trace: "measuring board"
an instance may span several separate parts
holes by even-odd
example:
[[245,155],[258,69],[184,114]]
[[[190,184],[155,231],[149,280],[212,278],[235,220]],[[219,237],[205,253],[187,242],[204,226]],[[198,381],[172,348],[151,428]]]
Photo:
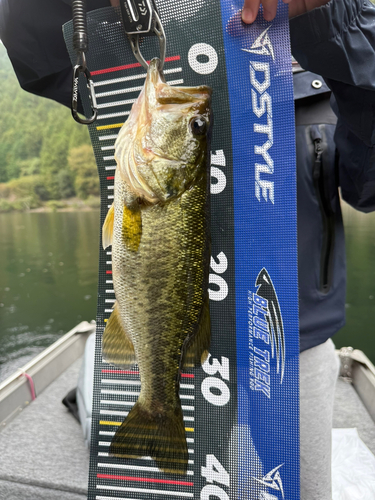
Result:
[[[158,0],[156,4],[166,33],[167,51],[164,74],[169,85],[208,85],[213,88],[212,104],[214,123],[211,151],[211,221],[212,253],[209,286],[212,338],[209,358],[204,365],[181,374],[180,394],[189,453],[188,472],[185,476],[161,473],[151,458],[121,460],[107,454],[111,438],[136,401],[140,390],[138,369],[120,370],[101,361],[101,336],[115,300],[113,288],[110,249],[100,250],[98,303],[90,473],[88,499],[93,500],[125,499],[139,500],[216,499],[299,500],[298,360],[299,350],[296,227],[296,193],[294,109],[287,7],[280,3],[276,19],[271,23],[264,21],[261,14],[253,25],[245,26],[240,19],[241,0]],[[98,120],[89,127],[101,183],[101,227],[113,199],[115,163],[114,145],[117,135],[142,87],[147,72],[135,61],[122,27],[119,9],[109,8],[88,12],[89,49],[87,60],[93,78],[98,105]],[[147,61],[158,54],[157,40],[147,36],[140,48]],[[70,22],[63,29],[72,61],[76,58],[71,45],[72,27]],[[80,90],[88,116],[91,110],[84,83]]]

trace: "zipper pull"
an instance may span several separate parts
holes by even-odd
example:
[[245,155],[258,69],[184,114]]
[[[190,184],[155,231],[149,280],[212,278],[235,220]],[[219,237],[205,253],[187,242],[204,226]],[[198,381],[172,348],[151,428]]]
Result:
[[318,138],[314,140],[315,160],[313,168],[313,179],[317,181],[320,177],[321,168],[322,164],[322,152],[323,154],[322,139]]

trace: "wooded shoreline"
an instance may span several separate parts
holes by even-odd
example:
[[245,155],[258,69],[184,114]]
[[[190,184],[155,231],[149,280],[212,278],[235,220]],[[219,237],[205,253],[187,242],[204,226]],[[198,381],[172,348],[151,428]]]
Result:
[[69,109],[48,99],[36,96],[24,91],[18,83],[4,46],[0,43],[0,116],[0,213],[15,211],[51,210],[70,209],[70,205],[78,204],[79,209],[90,209],[92,205],[97,209],[100,190],[97,169],[87,127],[77,124],[73,119]]
[[46,202],[42,202],[38,207],[31,207],[27,202],[18,200],[14,202],[8,202],[8,204],[4,205],[4,200],[0,200],[0,213],[23,212],[33,213],[54,212],[58,211],[59,212],[92,211],[100,209],[100,197],[90,197],[86,200],[82,200],[78,198],[71,198],[63,200],[50,200]]

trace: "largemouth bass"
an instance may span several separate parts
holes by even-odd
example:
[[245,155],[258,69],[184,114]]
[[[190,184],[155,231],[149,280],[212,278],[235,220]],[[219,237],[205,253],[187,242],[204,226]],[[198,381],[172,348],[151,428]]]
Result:
[[112,271],[116,303],[103,334],[102,350],[105,362],[127,369],[138,362],[141,382],[141,391],[138,399],[112,440],[109,451],[110,455],[129,458],[152,457],[163,472],[187,473],[188,453],[179,393],[180,371],[187,365],[196,365],[207,356],[210,340],[210,322],[208,298],[208,279],[210,255],[209,220],[209,175],[208,158],[211,118],[210,103],[211,89],[205,86],[193,87],[173,87],[168,85],[159,69],[159,59],[153,59],[150,64],[144,87],[118,137],[115,145],[116,171],[115,175],[114,202],[108,213],[103,228],[103,248],[112,244]]

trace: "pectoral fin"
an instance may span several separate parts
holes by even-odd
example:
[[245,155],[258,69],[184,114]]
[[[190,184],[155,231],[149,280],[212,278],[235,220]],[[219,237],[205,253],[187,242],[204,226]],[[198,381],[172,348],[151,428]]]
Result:
[[197,331],[191,340],[186,349],[183,360],[183,367],[188,368],[199,365],[204,362],[207,358],[210,345],[211,336],[209,302],[209,298],[207,293],[207,297],[202,307],[198,330]]
[[138,205],[131,209],[124,205],[123,213],[122,230],[123,241],[126,247],[130,250],[135,252],[138,251],[139,245],[141,240],[142,232],[142,218],[141,211],[139,205]]
[[114,204],[112,204],[111,207],[108,212],[102,228],[102,245],[105,250],[108,246],[112,245],[113,237],[114,215]]
[[134,347],[122,324],[117,303],[115,303],[115,306],[108,321],[103,334],[102,345],[102,350],[103,360],[108,363],[125,369],[129,369],[136,363]]

